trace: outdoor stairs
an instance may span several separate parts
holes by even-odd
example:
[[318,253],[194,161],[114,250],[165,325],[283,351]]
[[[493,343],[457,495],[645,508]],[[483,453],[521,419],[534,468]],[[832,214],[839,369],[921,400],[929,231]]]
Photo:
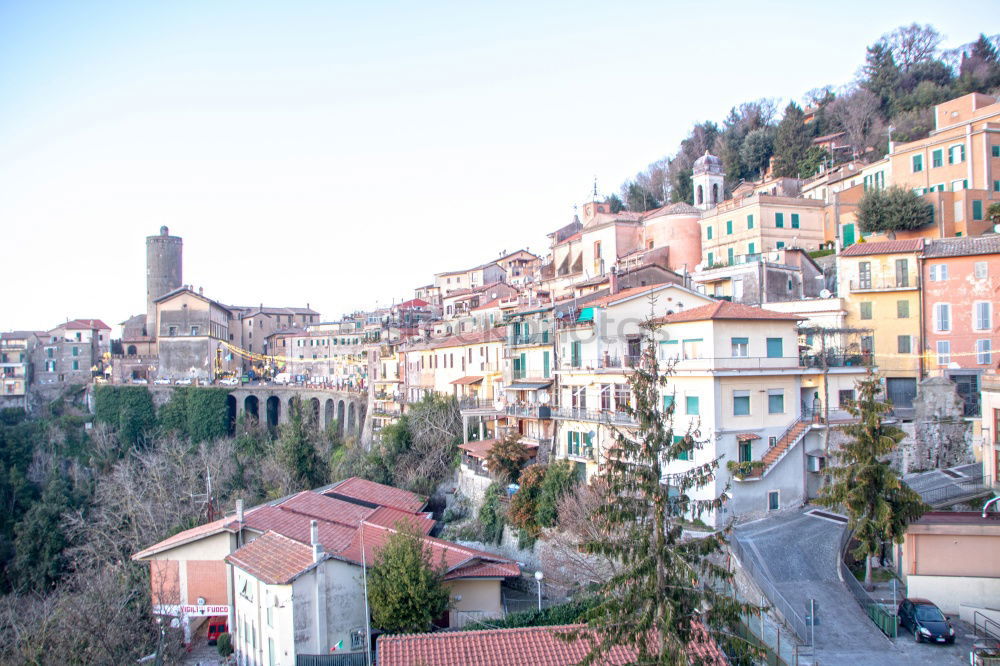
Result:
[[777,441],[774,446],[770,447],[764,454],[761,460],[763,465],[744,476],[745,481],[761,480],[773,466],[796,444],[803,438],[811,426],[812,420],[800,419],[790,426]]

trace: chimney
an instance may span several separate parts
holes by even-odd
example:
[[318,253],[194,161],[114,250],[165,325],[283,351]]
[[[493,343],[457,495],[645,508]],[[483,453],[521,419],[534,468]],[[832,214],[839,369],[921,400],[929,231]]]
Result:
[[617,294],[619,291],[617,268],[613,265],[610,270],[609,277],[610,294],[613,295]]
[[203,287],[200,286],[198,290],[199,295],[203,295]]
[[236,499],[236,520],[242,524],[244,517],[244,504],[242,499]]
[[318,524],[315,519],[310,522],[311,543],[313,552],[313,561],[317,562],[322,558],[323,552],[323,546],[319,541]]

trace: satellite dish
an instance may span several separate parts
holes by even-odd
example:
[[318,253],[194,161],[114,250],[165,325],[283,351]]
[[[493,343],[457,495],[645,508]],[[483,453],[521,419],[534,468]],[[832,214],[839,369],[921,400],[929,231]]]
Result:
[[505,401],[503,398],[499,398],[494,401],[494,406],[497,411],[504,411],[505,407]]
[[820,293],[820,297],[825,299],[829,298],[833,295],[831,291],[827,289],[823,289]]
[[695,270],[696,272],[704,270],[705,264],[704,262],[699,262],[699,263],[695,265]]
[[771,253],[770,258],[771,261],[778,261],[780,257],[780,254],[776,251],[775,251]]
[[492,292],[491,295],[491,299],[496,299],[498,296],[497,292]]
[[538,394],[538,399],[541,404],[548,404],[550,400],[550,396],[547,391],[543,391]]

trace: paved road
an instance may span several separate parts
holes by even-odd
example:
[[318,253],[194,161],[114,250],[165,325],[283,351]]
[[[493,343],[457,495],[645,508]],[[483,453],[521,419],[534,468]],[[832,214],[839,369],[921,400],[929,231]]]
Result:
[[813,506],[798,511],[785,513],[738,527],[735,533],[747,552],[788,602],[804,616],[809,599],[816,599],[819,623],[815,628],[815,646],[813,663],[822,665],[929,664],[967,663],[956,648],[935,650],[936,646],[911,646],[906,643],[898,647],[878,630],[861,609],[838,575],[837,557],[843,524],[805,514]]
[[[983,474],[982,464],[977,463],[958,466],[946,470],[936,469],[924,472],[904,475],[903,480],[914,490],[923,496],[925,500],[934,505],[945,505],[950,498],[960,498],[967,497],[983,490],[982,483],[975,480]],[[927,491],[933,491],[930,497]]]

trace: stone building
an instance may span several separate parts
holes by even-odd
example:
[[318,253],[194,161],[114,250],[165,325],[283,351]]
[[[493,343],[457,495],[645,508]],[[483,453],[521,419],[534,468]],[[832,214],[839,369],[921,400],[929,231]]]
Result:
[[13,331],[0,334],[0,383],[0,408],[12,407],[28,409],[28,392],[32,377],[32,357],[39,340],[38,333],[31,331]]
[[187,379],[202,381],[211,381],[220,373],[232,372],[240,366],[240,359],[232,352],[233,336],[230,330],[230,323],[234,318],[234,313],[225,306],[185,286],[156,299],[156,332],[158,355],[158,377],[174,380]]
[[32,385],[39,386],[64,384],[87,384],[95,375],[103,375],[106,359],[110,359],[110,340],[111,328],[100,319],[73,319],[44,333],[34,351]]

